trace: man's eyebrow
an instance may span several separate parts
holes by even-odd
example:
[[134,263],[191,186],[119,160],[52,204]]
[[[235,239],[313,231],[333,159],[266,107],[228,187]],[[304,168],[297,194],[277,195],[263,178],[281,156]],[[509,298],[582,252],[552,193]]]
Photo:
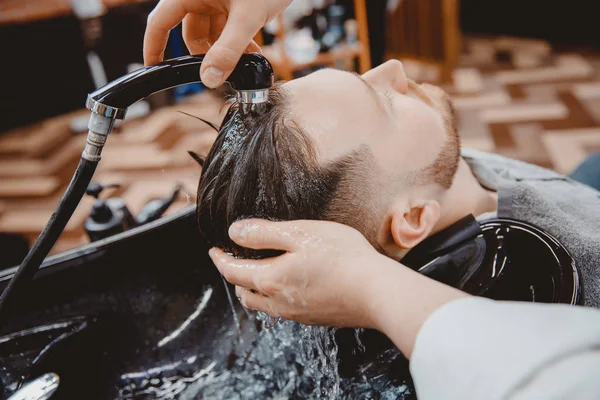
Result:
[[378,93],[361,75],[355,72],[348,72],[362,82],[371,94],[378,105],[383,111],[387,113],[388,112],[388,108],[383,102],[380,95]]

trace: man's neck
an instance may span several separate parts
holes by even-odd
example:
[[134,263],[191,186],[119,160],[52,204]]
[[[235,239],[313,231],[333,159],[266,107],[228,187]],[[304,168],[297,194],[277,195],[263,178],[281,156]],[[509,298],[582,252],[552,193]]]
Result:
[[461,158],[458,169],[451,187],[444,194],[440,202],[441,208],[441,216],[432,233],[439,232],[469,214],[477,216],[487,212],[497,211],[497,193],[489,191],[482,187],[473,174],[469,166],[465,160]]

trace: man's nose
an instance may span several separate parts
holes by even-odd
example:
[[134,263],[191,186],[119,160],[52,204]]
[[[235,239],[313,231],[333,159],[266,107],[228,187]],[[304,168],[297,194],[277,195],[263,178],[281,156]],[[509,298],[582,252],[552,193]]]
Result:
[[405,73],[402,62],[398,60],[390,60],[386,62],[362,75],[363,78],[373,86],[381,86],[387,89],[392,89],[404,94],[408,93],[408,80]]

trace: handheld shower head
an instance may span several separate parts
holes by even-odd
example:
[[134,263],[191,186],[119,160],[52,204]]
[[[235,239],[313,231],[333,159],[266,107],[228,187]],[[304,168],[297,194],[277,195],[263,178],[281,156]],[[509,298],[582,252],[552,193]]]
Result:
[[[146,67],[133,72],[116,80],[88,95],[86,107],[95,113],[108,118],[119,119],[124,118],[128,107],[154,93],[180,85],[196,82],[201,82],[199,71],[205,56],[201,55],[193,55],[168,60],[154,66]],[[268,60],[263,56],[257,53],[243,54],[231,75],[226,80],[237,93],[237,102],[254,104],[268,101],[268,90],[273,85],[274,77],[273,70]]]

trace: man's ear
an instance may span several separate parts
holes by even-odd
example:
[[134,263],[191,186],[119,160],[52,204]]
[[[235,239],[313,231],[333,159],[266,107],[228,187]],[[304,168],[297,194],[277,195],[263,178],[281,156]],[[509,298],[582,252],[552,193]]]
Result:
[[391,217],[390,231],[395,244],[402,249],[411,249],[427,238],[434,228],[440,217],[440,204],[434,200],[426,200],[421,203],[413,204],[412,207],[405,207],[399,206],[393,210]]

